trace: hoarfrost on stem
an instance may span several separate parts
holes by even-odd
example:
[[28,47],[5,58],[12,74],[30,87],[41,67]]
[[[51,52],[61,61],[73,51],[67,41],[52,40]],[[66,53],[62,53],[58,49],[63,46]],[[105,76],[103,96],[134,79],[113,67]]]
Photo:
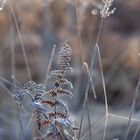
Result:
[[117,8],[113,8],[111,11],[110,8],[112,6],[113,0],[103,0],[103,7],[101,11],[100,12],[101,17],[104,18],[111,15],[112,14],[113,14],[116,9]]

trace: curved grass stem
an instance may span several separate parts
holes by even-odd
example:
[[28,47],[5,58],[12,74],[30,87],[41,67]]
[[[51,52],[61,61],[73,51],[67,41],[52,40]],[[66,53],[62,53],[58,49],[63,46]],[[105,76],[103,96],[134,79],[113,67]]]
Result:
[[28,77],[30,81],[32,80],[31,75],[30,68],[29,67],[29,63],[27,58],[27,54],[26,53],[23,39],[22,34],[19,27],[16,15],[12,5],[12,3],[11,1],[10,7],[11,11],[14,21],[17,31],[20,41],[23,54],[26,66],[27,72]]
[[54,45],[52,51],[51,56],[49,62],[48,67],[46,71],[46,78],[44,83],[45,89],[46,87],[48,82],[49,74],[51,67],[54,56],[55,51],[56,49],[56,45]]
[[[140,80],[138,80],[137,86],[136,86],[136,90],[133,98],[132,105],[131,105],[131,111],[130,111],[129,120],[128,120],[127,129],[126,129],[126,133],[124,134],[124,140],[127,140],[130,129],[130,123],[131,123],[132,116],[135,108],[136,101],[139,93],[139,90],[140,90]],[[140,78],[139,78],[140,79]]]

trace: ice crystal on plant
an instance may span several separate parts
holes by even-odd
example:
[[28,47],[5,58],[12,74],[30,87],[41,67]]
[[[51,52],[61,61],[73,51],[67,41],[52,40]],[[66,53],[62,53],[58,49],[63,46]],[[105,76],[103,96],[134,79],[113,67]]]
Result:
[[113,2],[113,0],[103,0],[103,7],[101,11],[100,10],[101,17],[105,18],[105,17],[109,16],[114,13],[114,12],[116,8],[113,8],[111,11],[110,8]]
[[[72,122],[69,118],[69,111],[67,105],[60,98],[62,96],[67,96],[72,97],[73,95],[71,91],[63,87],[63,85],[68,85],[72,90],[73,86],[72,83],[68,80],[65,77],[65,73],[71,71],[72,69],[70,66],[71,57],[72,51],[70,46],[67,41],[60,50],[58,60],[58,64],[60,67],[60,69],[51,71],[50,74],[50,78],[52,77],[56,79],[53,82],[54,88],[48,91],[46,91],[45,86],[42,84],[37,84],[37,83],[33,81],[29,81],[26,83],[24,85],[21,89],[16,90],[14,97],[14,99],[20,103],[20,105],[23,103],[25,98],[29,99],[30,103],[30,108],[32,111],[34,117],[33,117],[36,122],[38,126],[38,128],[41,132],[41,128],[46,128],[46,126],[49,130],[48,133],[48,137],[51,136],[52,138],[56,138],[63,133],[64,137],[68,140],[73,140],[73,136],[70,135],[68,131],[70,130],[74,130],[73,125],[72,127]],[[51,100],[46,97],[48,94],[51,98]],[[52,111],[48,112],[49,108]],[[60,96],[59,99],[58,100],[58,96]],[[60,109],[62,110],[60,112],[59,108]]]
[[[46,92],[45,91],[45,95],[48,95],[52,97],[52,100],[49,100],[44,98],[42,102],[45,105],[49,106],[54,109],[53,111],[48,113],[49,114],[48,118],[49,117],[46,121],[47,123],[44,122],[43,124],[47,124],[48,127],[48,120],[49,122],[50,120],[48,137],[52,137],[52,139],[57,138],[59,134],[60,136],[60,131],[66,136],[64,137],[68,136],[67,133],[64,133],[68,130],[73,129],[72,124],[72,123],[69,119],[69,111],[67,107],[64,102],[57,98],[59,96],[67,96],[72,97],[73,95],[71,91],[64,88],[63,87],[62,85],[69,85],[72,89],[73,87],[72,83],[65,78],[65,73],[71,71],[72,69],[70,66],[72,51],[70,46],[67,41],[60,50],[57,63],[60,67],[60,69],[51,71],[50,74],[50,78],[53,77],[55,78],[54,83],[53,81],[54,88]],[[58,109],[59,106],[62,110],[61,113]],[[69,134],[69,139],[68,140],[73,137]]]
[[18,104],[23,104],[21,103],[25,100],[24,99],[26,92],[25,90],[17,90],[16,89],[15,94],[13,97],[14,100],[18,102],[20,103]]

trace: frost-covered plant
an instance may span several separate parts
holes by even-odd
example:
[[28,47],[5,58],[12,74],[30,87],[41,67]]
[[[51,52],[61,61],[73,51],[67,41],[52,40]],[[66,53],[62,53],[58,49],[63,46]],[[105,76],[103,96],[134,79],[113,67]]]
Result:
[[34,111],[33,113],[36,119],[37,125],[38,123],[38,127],[40,130],[41,126],[41,123],[40,123],[42,115],[45,117],[46,117],[46,109],[41,102],[43,100],[43,96],[45,93],[45,88],[43,84],[37,84],[33,81],[29,81],[25,84],[24,84],[23,88],[19,89],[15,91],[14,100],[18,101],[21,106],[24,101],[26,97],[27,98],[30,100],[30,108]]
[[[69,85],[72,89],[73,87],[70,81],[69,81],[65,78],[65,74],[73,69],[70,67],[71,55],[72,51],[70,46],[67,41],[61,49],[59,53],[58,62],[57,62],[60,67],[60,69],[51,71],[50,76],[51,77],[55,78],[54,84],[54,88],[49,91],[48,91],[44,94],[51,96],[52,99],[51,100],[45,99],[41,102],[44,104],[53,108],[53,111],[46,113],[48,114],[48,118],[41,122],[44,125],[49,125],[49,131],[48,135],[50,138],[51,136],[53,140],[55,138],[59,135],[61,135],[61,140],[62,138],[70,140],[74,139],[73,136],[69,135],[68,131],[71,130],[73,130],[72,123],[72,122],[69,118],[69,112],[67,106],[59,99],[57,98],[60,96],[67,96],[72,97],[72,95],[71,91],[68,90],[63,88],[63,85]],[[58,107],[62,108],[62,111],[59,111]]]
[[113,2],[113,0],[103,0],[103,7],[101,11],[100,10],[101,17],[105,18],[105,17],[109,16],[114,13],[114,12],[116,8],[115,8],[111,10],[110,9],[111,6]]
[[[72,51],[70,46],[67,41],[61,49],[59,53],[58,62],[57,62],[60,67],[60,69],[58,70],[54,70],[50,72],[50,78],[54,77],[55,81],[52,83],[54,84],[54,88],[48,91],[45,90],[45,86],[42,84],[38,84],[33,81],[30,81],[25,84],[22,88],[15,91],[14,100],[18,101],[20,105],[23,103],[25,98],[29,98],[30,102],[30,107],[33,111],[33,117],[37,123],[39,131],[40,130],[41,132],[41,128],[47,128],[47,137],[53,139],[58,137],[62,139],[70,140],[74,140],[74,138],[68,131],[73,132],[74,130],[72,122],[69,118],[69,112],[68,108],[65,103],[61,100],[60,99],[61,96],[67,96],[72,97],[73,95],[70,91],[62,87],[65,85],[69,85],[72,89],[73,88],[72,83],[65,78],[65,74],[73,69],[70,66],[71,57]],[[60,112],[60,109],[57,108],[62,108]]]

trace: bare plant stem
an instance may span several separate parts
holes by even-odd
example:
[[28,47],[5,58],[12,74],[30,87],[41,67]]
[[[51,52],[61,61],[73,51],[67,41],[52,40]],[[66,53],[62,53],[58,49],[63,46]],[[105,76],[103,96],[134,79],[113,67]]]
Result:
[[[90,139],[92,139],[91,130],[90,132],[91,128],[91,124],[89,111],[88,104],[88,100],[87,102],[88,98],[88,88],[86,88],[84,100],[83,106],[82,117],[81,115],[80,127],[79,131],[78,140],[80,140],[80,138],[82,127],[84,115],[85,109],[87,109],[88,113],[87,111],[88,115],[88,119],[89,127],[90,135]],[[83,65],[85,68],[88,74],[88,75],[90,79],[90,77],[89,73],[90,75],[89,70],[87,63],[83,63]],[[95,95],[96,97],[96,94]]]
[[[2,77],[0,77],[0,81],[1,81],[10,85],[14,87],[15,87],[15,85],[11,82]],[[16,88],[20,88],[18,87],[16,85]]]
[[79,132],[78,136],[78,140],[80,140],[81,133],[83,122],[85,109],[83,108],[82,114],[80,122]]
[[140,124],[138,124],[138,125],[135,132],[133,137],[132,140],[135,140],[140,129]]
[[[84,64],[85,63],[82,51],[83,50],[82,47],[82,40],[81,36],[80,23],[80,18],[79,5],[79,0],[75,0],[76,15],[77,19],[77,25],[78,31],[79,43],[80,45],[79,46],[81,51],[80,56],[81,54],[82,64]],[[89,84],[91,83],[94,96],[95,100],[96,99],[96,95],[93,80],[92,82],[92,78],[93,77],[89,76],[90,77],[90,81],[89,79],[86,87],[86,90],[90,89],[89,88]],[[89,72],[88,70],[88,75],[92,75],[90,74],[91,72],[92,67],[91,67]]]
[[105,124],[104,131],[103,140],[105,140],[106,132],[107,123],[108,117],[108,106],[107,95],[105,85],[105,81],[103,71],[102,60],[99,48],[96,44],[95,50],[96,49],[97,49],[99,62],[101,74],[102,83],[104,95],[105,101],[105,107],[106,115]]
[[[108,117],[116,118],[124,120],[129,120],[129,117],[121,116],[123,115],[118,115],[110,113],[109,112]],[[131,121],[138,122],[140,122],[140,120],[135,118],[131,118]]]
[[[125,120],[129,120],[129,118],[124,116],[114,114],[110,113],[109,112],[108,117],[109,117],[121,119]],[[97,125],[98,127],[98,124],[102,121],[104,121],[102,120],[106,118],[106,115],[104,116],[100,119],[96,121],[96,123],[92,126],[91,131],[92,133],[93,131],[93,130]],[[80,140],[84,140],[85,139],[88,134],[89,136],[90,130],[88,130],[83,137],[82,136]],[[131,121],[138,122],[140,122],[140,120],[133,118],[132,117]],[[135,140],[135,138],[131,139],[134,140]],[[139,128],[140,130],[140,126],[139,124]],[[139,131],[138,129],[137,131]],[[136,133],[135,135],[137,135]],[[82,116],[83,116],[83,115],[82,114]],[[78,140],[79,140],[79,139],[78,138]]]
[[[105,101],[105,109],[106,111],[105,124],[103,138],[103,140],[105,140],[106,131],[108,116],[108,107],[107,96],[105,87],[105,83],[103,71],[102,61],[99,47],[98,46],[99,38],[100,36],[103,23],[103,18],[101,18],[101,20],[98,33],[97,36],[96,42],[95,45],[95,49],[97,49],[98,56],[100,68],[102,81],[103,88]],[[78,0],[75,0],[76,9],[77,21],[79,31],[80,31],[79,15]],[[92,70],[93,66],[94,58],[94,51],[93,49],[93,53],[91,61],[90,69],[89,74],[91,75]],[[87,84],[86,91],[87,94],[88,92],[89,87],[90,81],[89,83],[90,79]],[[79,33],[80,37],[79,35],[80,40],[81,41],[81,33],[79,32],[80,34]],[[81,43],[80,41],[80,46],[81,44]],[[86,94],[85,97],[87,96]],[[82,50],[82,47],[81,48]],[[85,99],[86,101],[86,98]]]
[[15,24],[18,34],[21,44],[22,49],[25,62],[27,70],[27,74],[30,81],[32,80],[31,75],[31,74],[28,61],[25,49],[23,38],[18,24],[14,9],[13,8],[12,3],[11,1],[10,7],[11,11]]
[[75,0],[75,7],[76,11],[77,25],[77,29],[79,41],[79,47],[81,48],[79,48],[81,51],[80,56],[81,54],[82,64],[84,61],[84,59],[82,51],[83,50],[82,47],[82,40],[81,36],[80,23],[80,18],[79,5],[79,0]]
[[128,122],[126,132],[124,136],[124,140],[127,140],[130,129],[130,125],[132,117],[135,107],[136,102],[139,92],[140,88],[139,90],[140,86],[140,78],[139,78],[136,88],[136,89],[133,99],[131,107],[131,109]]
[[134,46],[130,46],[126,49],[125,47],[124,49],[120,55],[119,55],[115,61],[115,63],[114,61],[110,68],[108,72],[107,73],[108,77],[109,75],[108,80],[109,78],[108,82],[110,82],[110,78],[111,80],[113,76],[117,71],[120,67],[120,63],[124,61],[128,56],[130,52],[132,47],[136,47]]
[[44,140],[45,136],[46,138],[48,133],[47,132],[40,137],[34,137],[33,140]]
[[22,122],[21,111],[21,107],[22,106],[18,105],[18,112],[19,116],[18,116],[20,128],[21,130],[21,137],[22,135],[21,139],[24,140],[24,131]]
[[48,67],[46,71],[46,75],[45,84],[44,82],[45,88],[47,86],[49,74],[51,67],[54,56],[55,51],[56,47],[56,45],[54,45],[52,51],[51,56],[49,62]]
[[62,139],[63,140],[65,140],[65,138],[62,133],[60,129],[59,131],[59,128],[57,128],[60,135]]
[[[77,0],[75,0],[76,15],[77,19],[77,26],[78,30],[79,42],[80,46],[79,44],[80,47],[80,49],[82,52],[82,41],[80,27],[80,21],[79,6],[79,1]],[[89,78],[87,86],[86,87],[85,97],[84,101],[83,106],[85,106],[85,105],[87,98],[88,91],[90,82],[91,82],[93,92],[94,96],[95,99],[96,97],[96,95],[93,83],[91,78]],[[81,118],[80,127],[79,134],[79,138],[80,140],[80,136],[82,127],[83,118],[84,114],[84,107],[83,108],[83,112]],[[84,65],[84,59],[82,53],[81,51],[81,56],[82,62]],[[86,69],[89,77],[90,77],[90,71],[88,70],[88,66],[86,65],[87,66]]]
[[[101,18],[101,20],[98,32],[96,40],[95,47],[98,46],[99,38],[100,36],[103,23],[103,18]],[[95,49],[94,47],[93,52],[91,61],[90,70],[90,74],[92,71],[92,70],[94,62],[94,53]],[[99,47],[98,48],[99,50]]]
[[[11,73],[12,77],[11,75],[13,82],[13,83],[15,86],[13,88],[13,92],[15,90],[16,86],[16,79],[15,81],[16,77],[15,62],[15,48],[14,44],[15,46],[13,37],[14,35],[14,30],[12,26],[11,27],[11,43],[10,41],[11,47]],[[18,109],[18,115],[19,123],[21,131],[21,134],[22,138],[20,139],[24,139],[24,132],[22,123],[21,112],[21,107],[19,103],[17,107]]]
[[91,127],[91,121],[90,117],[89,106],[88,101],[87,99],[86,105],[88,118],[89,131],[89,134],[90,140],[92,140],[92,136]]
[[103,136],[103,140],[105,140],[106,136],[106,132],[108,119],[108,115],[106,115],[105,119],[105,123]]
[[0,81],[0,84],[3,88],[8,94],[12,99],[13,97],[13,95],[11,91]]
[[25,134],[26,134],[28,130],[30,125],[31,125],[33,119],[33,115],[32,115],[29,120],[27,124],[25,129],[23,130],[25,130]]
[[12,26],[11,27],[11,34],[10,38],[11,38],[10,42],[11,46],[10,49],[11,47],[11,77],[13,81],[14,86],[15,84],[14,88],[16,88],[16,83],[15,76],[16,78],[15,64],[15,48],[14,44],[15,46],[14,41],[14,37],[13,39],[14,34],[14,30]]
[[[82,50],[82,41],[80,27],[80,21],[79,6],[79,1],[77,0],[75,0],[76,15],[77,19],[77,25],[78,31],[79,43],[80,45],[79,46],[81,51],[80,56],[81,54],[82,63],[84,66],[84,60]],[[85,105],[88,93],[90,81],[91,83],[94,96],[95,100],[96,99],[96,95],[94,85],[92,79],[93,78],[89,78],[89,79],[87,84],[85,93],[85,97],[83,105],[83,112],[81,117],[80,126],[79,132],[78,139],[79,140],[80,138],[82,127],[83,120],[84,114],[85,108],[84,110],[85,106],[84,108]],[[90,75],[91,69],[90,72],[87,65],[86,69],[89,77],[90,77]]]
[[93,82],[90,72],[88,65],[85,61],[83,64],[83,65],[85,68],[89,78],[88,83],[86,88],[86,92],[88,92],[89,86],[89,82],[91,82],[92,92],[93,90],[93,95],[95,99],[97,98],[94,85]]
[[[83,105],[83,109],[80,123],[80,127],[78,136],[78,140],[80,140],[80,138],[82,127],[83,122],[84,114],[86,107],[88,95],[88,91],[89,85],[87,83],[88,88],[86,87],[85,95]],[[86,69],[86,71],[88,71],[88,67],[87,63],[83,63],[83,65]],[[89,73],[88,72],[88,74],[89,74]]]
[[[98,32],[95,45],[98,45],[99,40],[100,36],[103,23],[104,19],[105,18],[101,18],[101,22],[100,23]],[[92,63],[91,62],[91,64],[92,64]]]
[[89,135],[90,131],[93,132],[93,131],[96,127],[97,125],[98,127],[99,123],[102,123],[100,122],[104,120],[106,116],[104,116],[102,117],[96,121],[96,123],[92,126],[91,130],[89,130],[85,133],[83,137],[82,136],[80,140],[85,140],[85,138]]

